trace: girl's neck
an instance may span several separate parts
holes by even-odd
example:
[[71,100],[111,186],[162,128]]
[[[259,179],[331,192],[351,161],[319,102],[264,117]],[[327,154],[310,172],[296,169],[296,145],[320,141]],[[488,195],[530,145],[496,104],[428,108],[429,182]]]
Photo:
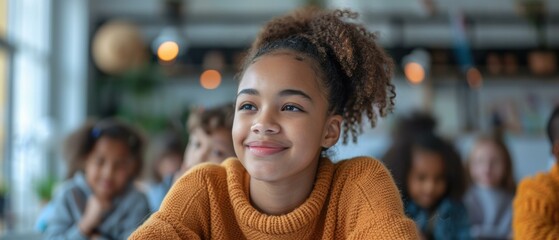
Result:
[[288,213],[292,211],[304,203],[308,197],[312,192],[318,168],[318,160],[315,164],[311,164],[308,168],[301,172],[284,180],[273,182],[260,181],[251,177],[250,182],[250,199],[253,206],[261,212],[271,215],[280,215]]

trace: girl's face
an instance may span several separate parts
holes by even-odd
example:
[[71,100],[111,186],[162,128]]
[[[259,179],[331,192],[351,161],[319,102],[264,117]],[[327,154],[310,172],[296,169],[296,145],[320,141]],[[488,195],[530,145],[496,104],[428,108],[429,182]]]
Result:
[[212,133],[208,135],[201,128],[197,128],[190,134],[189,141],[185,152],[183,168],[182,171],[186,171],[196,165],[205,162],[210,162],[219,164],[227,158],[235,156],[231,138],[231,131],[224,128],[215,129]]
[[260,57],[247,68],[239,85],[236,103],[236,109],[233,127],[233,139],[235,152],[253,179],[269,182],[294,179],[304,176],[311,177],[316,173],[316,168],[322,147],[330,147],[336,143],[340,132],[341,116],[337,115],[328,116],[328,103],[320,85],[317,75],[311,66],[310,60],[299,57],[294,53],[287,50],[266,55]]
[[430,209],[442,198],[447,188],[447,184],[446,182],[444,161],[441,155],[435,152],[420,150],[414,150],[412,154],[412,160],[411,169],[408,178],[408,192],[411,199],[421,207],[425,209]]
[[505,175],[506,165],[504,157],[502,153],[494,143],[486,141],[476,145],[471,155],[470,162],[469,170],[473,181],[477,184],[488,187],[498,187]]
[[131,179],[136,167],[137,167],[135,159],[131,157],[128,146],[123,141],[105,137],[101,137],[95,145],[93,150],[86,159],[85,166],[85,174],[87,183],[92,189],[94,194],[101,198],[107,199],[111,199],[115,197],[124,190]]

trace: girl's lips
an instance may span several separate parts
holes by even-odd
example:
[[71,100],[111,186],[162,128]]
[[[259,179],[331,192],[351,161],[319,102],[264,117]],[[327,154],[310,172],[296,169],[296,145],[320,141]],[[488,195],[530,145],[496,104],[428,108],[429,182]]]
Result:
[[276,143],[266,142],[251,142],[246,145],[249,150],[253,155],[261,157],[265,157],[276,154],[283,151],[288,148]]
[[112,182],[108,181],[102,181],[99,183],[102,188],[105,189],[112,189],[113,187],[113,186]]

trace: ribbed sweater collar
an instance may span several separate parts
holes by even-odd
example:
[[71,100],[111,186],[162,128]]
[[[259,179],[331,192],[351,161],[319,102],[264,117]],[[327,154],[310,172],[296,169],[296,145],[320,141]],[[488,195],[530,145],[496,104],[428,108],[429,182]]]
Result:
[[328,159],[325,158],[320,160],[316,181],[312,191],[309,197],[302,205],[289,213],[277,216],[269,215],[260,212],[251,205],[248,197],[249,181],[247,181],[248,175],[245,169],[239,161],[226,161],[228,189],[231,200],[235,213],[239,225],[267,234],[278,235],[296,232],[308,227],[317,220],[324,205],[330,188],[334,171],[334,164]]

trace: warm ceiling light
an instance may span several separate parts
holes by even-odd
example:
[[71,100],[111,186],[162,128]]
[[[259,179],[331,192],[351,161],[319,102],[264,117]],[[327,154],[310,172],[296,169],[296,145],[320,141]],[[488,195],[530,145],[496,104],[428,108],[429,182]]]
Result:
[[162,60],[163,61],[171,61],[177,58],[177,57],[179,53],[179,46],[176,42],[172,41],[165,41],[159,45],[157,52],[158,58]]
[[215,89],[220,86],[221,80],[221,75],[219,71],[213,70],[205,70],[201,75],[200,79],[200,83],[203,88],[211,90],[211,89]]
[[410,62],[405,65],[404,72],[406,77],[410,83],[415,84],[420,84],[425,78],[425,71],[423,67],[418,63],[414,62]]

